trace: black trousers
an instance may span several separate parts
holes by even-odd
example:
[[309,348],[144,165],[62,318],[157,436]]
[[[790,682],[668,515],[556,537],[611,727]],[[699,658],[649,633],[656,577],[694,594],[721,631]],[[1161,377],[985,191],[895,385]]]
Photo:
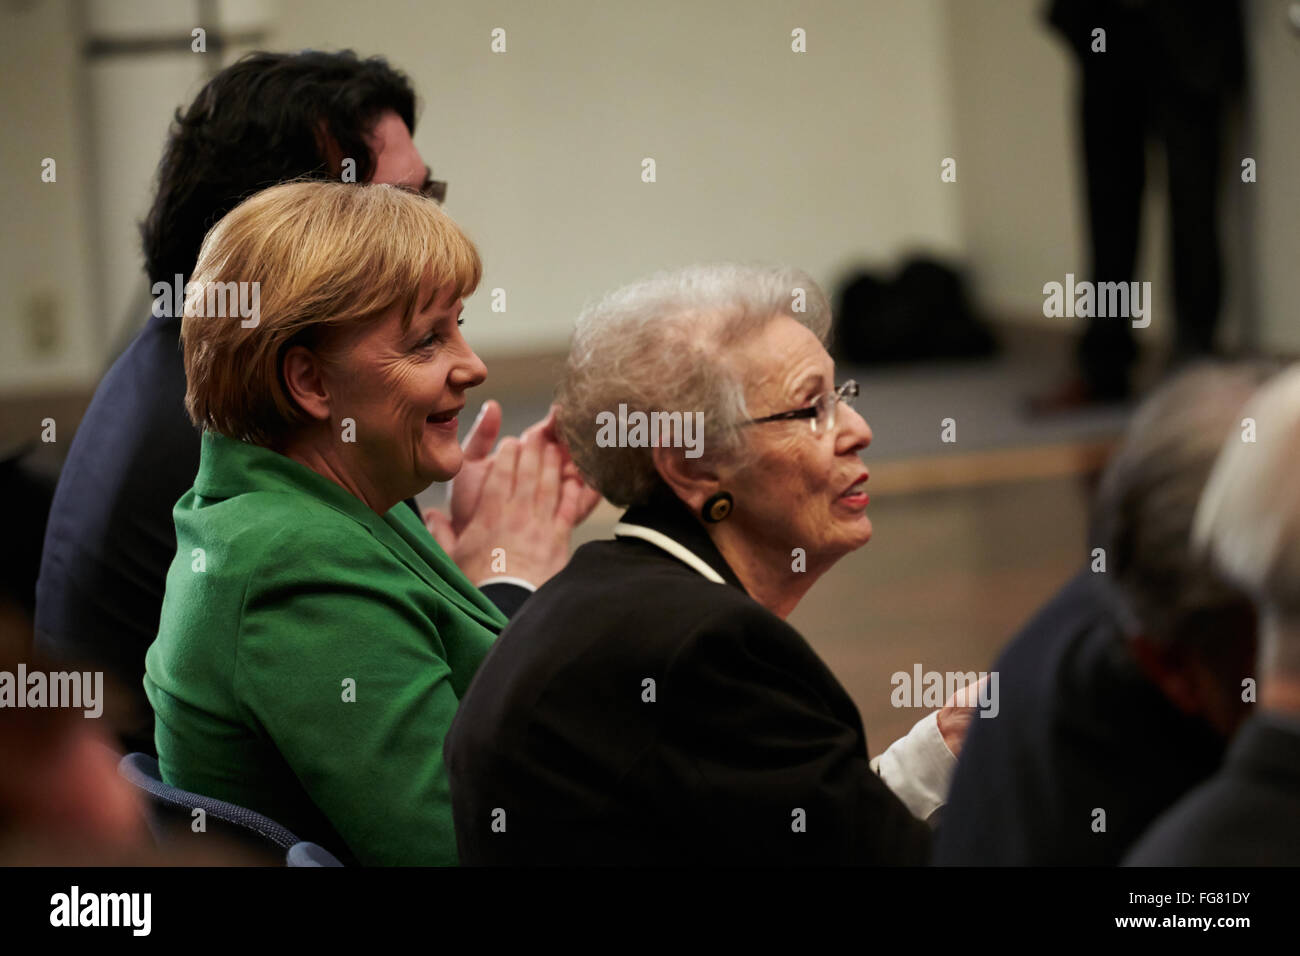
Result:
[[[1091,272],[1093,281],[1134,281],[1140,231],[1142,199],[1146,183],[1146,145],[1153,135],[1163,142],[1167,159],[1176,352],[1186,358],[1211,351],[1221,302],[1221,272],[1217,209],[1224,94],[1183,85],[1159,61],[1159,44],[1145,37],[1142,23],[1127,27],[1112,23],[1107,53],[1082,53],[1081,110]],[[1078,348],[1080,370],[1092,390],[1101,396],[1123,397],[1138,350],[1129,318],[1091,317]],[[1169,303],[1155,302],[1151,316],[1169,316]]]

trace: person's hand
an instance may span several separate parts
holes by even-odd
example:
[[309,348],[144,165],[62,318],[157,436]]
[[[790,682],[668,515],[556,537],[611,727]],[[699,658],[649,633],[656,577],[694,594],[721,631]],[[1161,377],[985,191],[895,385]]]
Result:
[[[450,485],[447,513],[433,507],[422,512],[427,529],[475,583],[495,574],[516,575],[538,585],[555,573],[567,559],[569,532],[589,515],[601,498],[598,492],[586,485],[559,437],[555,419],[557,406],[552,406],[546,417],[530,426],[518,439],[507,437],[493,453],[503,420],[499,404],[491,399],[483,405],[466,438],[462,468]],[[485,509],[497,507],[508,501],[510,514],[487,514]],[[497,475],[492,498],[484,497],[491,474]],[[513,540],[528,534],[537,536],[532,542]],[[556,543],[562,535],[563,545],[557,558]]]
[[988,680],[987,674],[974,684],[967,684],[955,691],[938,713],[938,728],[948,749],[958,757],[978,705],[979,694]]
[[457,534],[450,554],[456,563],[475,584],[494,575],[516,576],[539,586],[566,564],[574,515],[581,506],[580,495],[564,477],[564,454],[557,443],[547,438],[543,427],[531,427],[520,438],[506,437],[491,457],[472,516]]
[[540,433],[543,439],[554,444],[560,451],[562,458],[562,485],[560,511],[575,527],[587,518],[602,498],[599,492],[587,486],[559,434],[556,422],[556,416],[559,406],[552,404],[546,417],[528,428],[521,437],[526,438],[535,433]]
[[421,512],[427,529],[443,549],[450,555],[456,548],[457,537],[468,523],[479,503],[483,484],[491,465],[491,453],[500,432],[502,417],[500,405],[495,400],[487,400],[480,408],[463,445],[463,462],[460,470],[449,484],[448,497],[449,514],[433,507]]
[[481,407],[466,437],[463,447],[463,462],[460,470],[449,484],[448,502],[450,529],[458,535],[469,522],[478,506],[484,481],[490,468],[492,452],[500,433],[502,421],[502,407],[494,400],[487,400]]
[[[451,551],[456,536],[462,532],[479,507],[483,485],[493,458],[492,451],[500,433],[502,421],[501,407],[495,400],[487,400],[481,408],[464,442],[462,468],[449,485],[449,515],[432,508],[425,512],[426,525],[445,550]],[[560,509],[574,527],[587,518],[600,500],[600,493],[587,486],[559,436],[555,422],[557,406],[552,405],[546,417],[530,426],[520,437],[521,443],[537,437],[554,444],[561,454],[563,491]]]
[[443,550],[450,555],[455,548],[456,536],[452,526],[450,517],[439,509],[430,507],[423,510],[422,515],[426,528]]

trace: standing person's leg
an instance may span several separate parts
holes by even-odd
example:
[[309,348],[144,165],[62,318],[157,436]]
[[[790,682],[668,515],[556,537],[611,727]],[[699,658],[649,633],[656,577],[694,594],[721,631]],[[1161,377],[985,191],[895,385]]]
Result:
[[1186,361],[1212,352],[1221,301],[1221,269],[1217,214],[1222,122],[1222,99],[1216,94],[1168,87],[1161,91],[1159,120],[1167,151],[1172,259],[1174,287],[1175,361]]
[[[1113,60],[1100,59],[1113,54],[1097,54],[1098,60],[1085,60],[1082,78],[1081,116],[1089,231],[1090,279],[1095,282],[1128,282],[1133,278],[1138,250],[1142,197],[1145,184],[1146,92],[1141,70],[1131,66],[1126,51],[1115,51]],[[1129,322],[1120,317],[1091,317],[1078,347],[1079,368],[1091,399],[1121,399],[1128,395],[1130,373],[1137,354]]]
[[[1131,11],[1106,5],[1096,16],[1107,25],[1107,48],[1094,51],[1089,42],[1077,36],[1072,44],[1080,65],[1079,134],[1088,234],[1089,262],[1081,280],[1127,282],[1133,279],[1139,242],[1142,198],[1145,186],[1146,143],[1150,117],[1148,73],[1142,58],[1149,54],[1145,28],[1140,18]],[[1130,391],[1130,373],[1138,355],[1129,322],[1120,317],[1089,317],[1077,346],[1072,376],[1049,391],[1030,398],[1028,408],[1033,415],[1065,411],[1092,403],[1125,399]],[[1080,21],[1084,26],[1095,21],[1090,14]]]

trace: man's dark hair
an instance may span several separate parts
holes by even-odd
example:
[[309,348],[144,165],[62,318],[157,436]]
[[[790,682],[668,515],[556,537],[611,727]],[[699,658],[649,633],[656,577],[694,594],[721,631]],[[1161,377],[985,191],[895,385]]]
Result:
[[158,170],[156,199],[141,226],[146,269],[151,281],[171,281],[175,274],[190,276],[206,231],[238,203],[263,188],[296,178],[328,178],[335,174],[327,162],[326,144],[332,140],[340,157],[354,158],[358,183],[370,180],[375,162],[365,140],[382,111],[395,111],[413,134],[415,127],[415,93],[407,77],[379,57],[361,59],[348,49],[340,52],[250,53],[212,78],[184,113],[178,108]]

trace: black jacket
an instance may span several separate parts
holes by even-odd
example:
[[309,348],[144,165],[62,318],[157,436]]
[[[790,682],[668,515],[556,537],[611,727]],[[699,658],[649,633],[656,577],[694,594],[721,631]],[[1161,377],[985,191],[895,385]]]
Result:
[[1260,713],[1242,725],[1229,748],[1221,771],[1191,792],[1157,821],[1125,860],[1125,866],[1300,866],[1300,719]]
[[[1246,69],[1244,24],[1239,0],[1049,0],[1046,19],[1061,34],[1087,69],[1127,70],[1129,77],[1203,95],[1231,94],[1241,87]],[[1094,29],[1106,30],[1106,53],[1092,53]]]
[[[1127,650],[1116,615],[1097,574],[1085,569],[1039,611],[993,665],[999,676],[999,714],[994,718],[973,720],[958,763],[934,858],[939,865],[1115,865],[1156,816],[1214,771],[1222,757],[1223,742],[1204,721],[1182,715],[1139,671]],[[1094,829],[1095,810],[1105,810],[1105,830]]]
[[[445,745],[460,858],[464,864],[774,864],[821,863],[914,864],[925,862],[929,833],[870,769],[861,719],[847,693],[799,634],[748,596],[696,518],[667,493],[627,513],[613,540],[583,545],[566,568],[534,595],[496,641],[462,701]],[[724,583],[717,583],[655,544],[626,534],[628,524],[666,535],[708,565]]]

